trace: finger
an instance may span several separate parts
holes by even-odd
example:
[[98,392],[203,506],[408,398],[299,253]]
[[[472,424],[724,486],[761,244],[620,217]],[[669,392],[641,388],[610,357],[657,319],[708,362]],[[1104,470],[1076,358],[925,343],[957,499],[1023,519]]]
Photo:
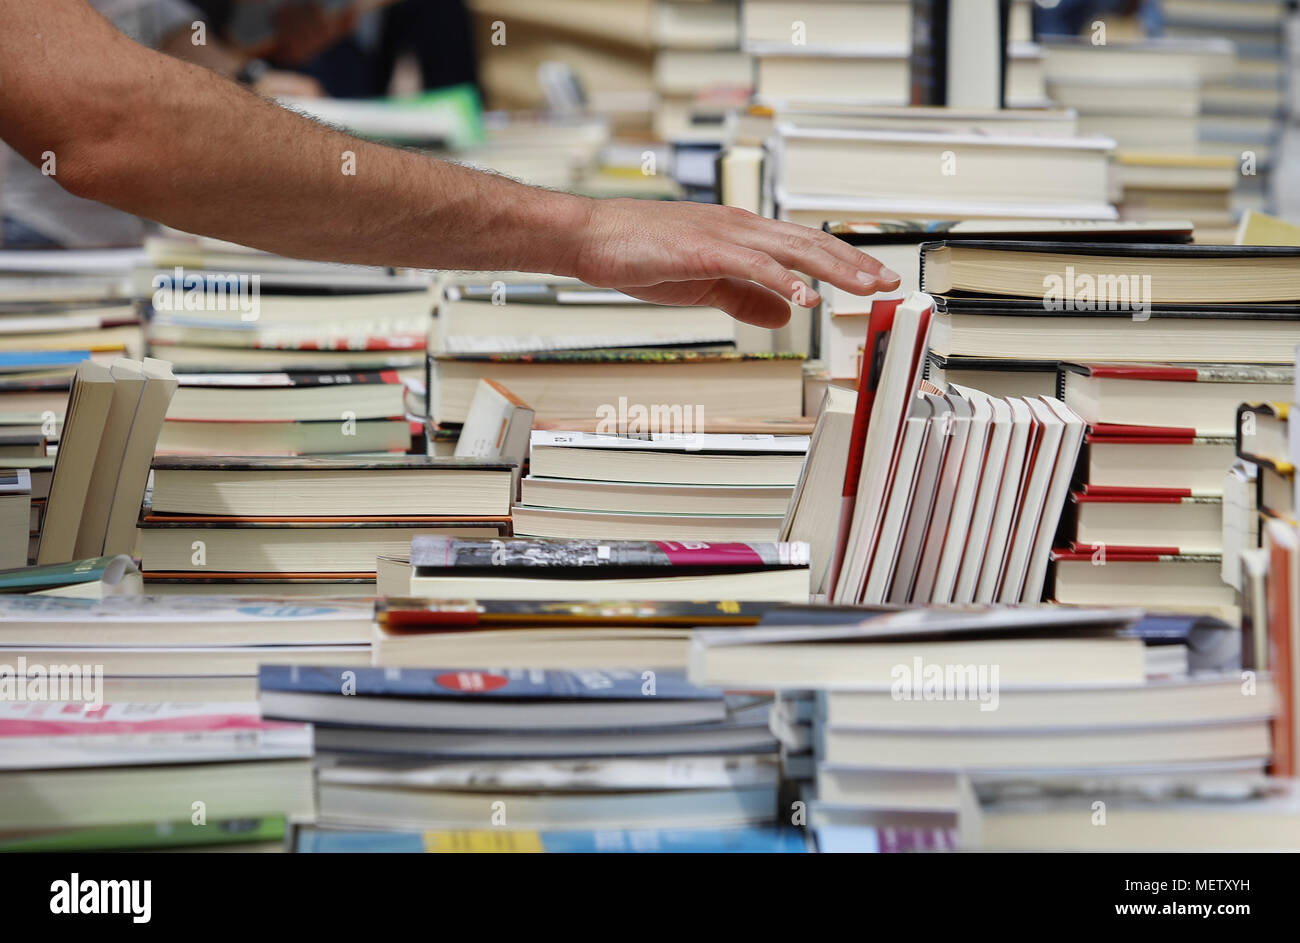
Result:
[[750,281],[732,278],[721,278],[714,281],[705,294],[703,303],[721,309],[739,321],[769,329],[781,328],[790,320],[790,308],[786,300],[769,290]]
[[800,226],[779,223],[763,227],[754,227],[747,244],[766,252],[783,265],[832,284],[844,290],[857,294],[895,290],[901,282],[898,274],[884,267],[878,260],[826,233]]
[[802,307],[811,308],[820,302],[820,295],[793,271],[780,264],[770,255],[760,250],[741,245],[726,243],[704,253],[706,274],[715,278],[729,278],[755,282],[772,292]]

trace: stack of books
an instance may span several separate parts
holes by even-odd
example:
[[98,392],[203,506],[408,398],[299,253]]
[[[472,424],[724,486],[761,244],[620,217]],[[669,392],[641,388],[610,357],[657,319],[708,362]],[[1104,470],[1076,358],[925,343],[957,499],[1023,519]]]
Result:
[[[618,429],[620,412],[626,417],[633,408],[691,409],[694,416],[755,420],[794,419],[803,416],[803,353],[751,353],[670,349],[557,350],[534,353],[433,354],[430,359],[430,418],[436,427],[463,425],[480,379],[496,380],[534,408],[538,422],[556,423],[605,419],[610,427]],[[647,431],[686,431],[664,428]]]
[[1235,236],[1234,189],[1242,178],[1240,160],[1229,155],[1210,154],[1154,153],[1123,151],[1117,153],[1112,167],[1119,211],[1122,219],[1145,221],[1170,218],[1190,219],[1196,227],[1196,242],[1210,244],[1232,244]]
[[440,286],[435,329],[430,338],[430,351],[452,354],[492,354],[616,348],[731,347],[737,340],[736,322],[718,309],[698,306],[676,307],[649,304],[617,291],[593,288],[575,280],[539,275],[530,283],[523,274],[487,273],[473,279],[448,280]]
[[877,105],[907,105],[911,99],[909,58],[912,48],[912,5],[909,0],[857,0],[853,2],[792,3],[781,0],[742,0],[741,47],[754,57],[754,91],[757,101],[766,104],[803,100],[830,101],[847,98]]
[[769,698],[728,695],[687,682],[682,672],[667,670],[566,672],[531,670],[327,668],[268,666],[260,673],[261,708],[265,717],[314,723],[318,763],[319,821],[322,825],[415,830],[472,829],[541,830],[726,828],[775,822],[778,776],[774,738],[766,726]]
[[[899,289],[859,297],[822,282],[814,282],[821,296],[814,349],[830,371],[832,384],[857,387],[864,359],[871,360],[864,347],[872,314],[879,308],[883,316],[911,292],[920,289],[919,244],[941,238],[952,241],[998,239],[1132,243],[1182,243],[1192,241],[1193,226],[1189,221],[994,220],[926,221],[898,220],[828,222],[823,228],[845,242],[858,247],[901,275]],[[959,361],[951,363],[929,361],[926,376],[942,388],[944,376],[994,395],[1054,395],[1054,378],[1037,387],[1023,387],[1013,382],[1006,384],[984,369],[975,383]]]
[[380,558],[379,595],[450,599],[556,601],[580,599],[597,601],[647,599],[675,601],[725,599],[749,602],[806,602],[809,594],[809,549],[807,544],[766,541],[708,543],[704,541],[548,539],[475,540],[419,535],[411,540],[409,558]]
[[777,126],[774,159],[775,210],[780,218],[820,227],[826,220],[911,218],[930,221],[985,218],[1110,220],[1116,215],[1109,198],[1108,161],[1115,143],[1107,137],[999,136],[959,132],[857,130],[809,127],[787,122]]
[[1276,0],[1247,0],[1241,3],[1218,0],[1166,0],[1164,7],[1165,31],[1168,36],[1202,39],[1209,36],[1231,40],[1237,52],[1232,72],[1208,79],[1202,87],[1200,146],[1204,152],[1228,155],[1242,165],[1240,181],[1234,195],[1234,208],[1267,210],[1272,203],[1271,180],[1277,147],[1284,129],[1292,70],[1288,54],[1287,4]]
[[90,251],[15,250],[0,252],[0,450],[7,456],[24,459],[24,467],[38,469],[44,464],[45,445],[56,445],[61,434],[70,383],[78,364],[87,358],[106,364],[120,357],[140,358],[144,348],[140,318],[132,299],[130,272],[142,256],[138,249]]
[[[61,698],[150,703],[255,702],[258,665],[310,662],[323,665],[352,664],[369,661],[374,601],[333,599],[304,601],[287,598],[138,595],[139,574],[127,573],[117,557],[105,562],[85,561],[61,575],[48,571],[40,575],[54,592],[31,592],[35,579],[5,578],[8,592],[0,596],[0,659],[6,680],[29,675],[28,693],[16,692],[13,700],[50,700],[53,695],[40,686],[53,667],[66,666],[84,679],[78,692]],[[100,579],[73,583],[91,574]]]
[[151,592],[317,595],[373,595],[378,556],[405,554],[413,536],[443,534],[471,537],[499,536],[507,531],[514,484],[511,465],[499,462],[418,456],[378,456],[341,458],[159,458],[154,461],[151,505],[140,523],[142,569]]
[[1107,135],[1116,141],[1112,184],[1122,218],[1140,220],[1187,217],[1196,224],[1198,243],[1231,243],[1234,222],[1232,194],[1242,172],[1240,154],[1202,153],[1200,131],[1203,85],[1230,76],[1235,62],[1233,45],[1222,39],[1163,39],[1134,42],[1097,42],[1086,40],[1056,40],[1045,46],[1050,95],[1060,104],[1077,109],[1082,132]]
[[536,430],[532,433],[528,476],[521,481],[521,501],[511,511],[515,535],[533,537],[581,537],[601,539],[776,540],[808,447],[808,437],[795,436],[651,433],[647,435],[603,435]]
[[[1094,363],[1063,365],[1064,397],[1090,421],[1086,462],[1081,466],[1077,490],[1071,495],[1070,542],[1057,552],[1058,596],[1072,576],[1078,589],[1066,591],[1065,599],[1110,598],[1118,580],[1139,582],[1125,598],[1145,598],[1160,606],[1199,605],[1233,620],[1238,617],[1232,589],[1211,578],[1216,571],[1233,572],[1242,550],[1258,545],[1253,482],[1247,494],[1250,520],[1231,527],[1234,502],[1232,473],[1235,404],[1247,399],[1289,396],[1295,372],[1289,365],[1247,364],[1202,365]],[[1151,593],[1151,577],[1166,573],[1169,581]]]
[[[1149,782],[1180,776],[1200,783],[1256,781],[1271,758],[1270,725],[1275,709],[1274,685],[1266,677],[1242,687],[1235,629],[1218,621],[1191,617],[1145,616],[1138,610],[1109,609],[914,611],[889,612],[809,610],[802,625],[785,613],[754,628],[697,631],[692,643],[688,674],[695,683],[782,691],[781,723],[773,725],[792,752],[806,733],[816,756],[815,786],[805,791],[813,830],[848,828],[870,831],[896,827],[946,831],[961,827],[965,782],[1015,779],[1062,791],[1077,781],[1121,776]],[[979,838],[962,829],[959,843],[979,847]],[[796,691],[814,691],[801,707]]]
[[6,698],[0,709],[0,847],[6,851],[100,851],[163,848],[175,849],[274,850],[284,834],[287,818],[310,820],[315,817],[311,728],[305,724],[262,721],[255,704],[197,703],[180,704],[64,702],[36,699],[13,702]]
[[[1067,527],[1058,544],[1055,597],[1058,602],[1134,604],[1186,607],[1236,618],[1234,593],[1217,579],[1223,547],[1213,535],[1223,477],[1233,459],[1224,435],[1232,435],[1235,405],[1250,388],[1258,400],[1290,382],[1291,352],[1300,336],[1294,309],[1300,286],[1291,276],[1296,249],[1252,247],[1051,245],[953,243],[923,247],[923,284],[941,294],[929,345],[940,355],[1019,359],[1051,372],[1060,360],[1086,364],[1063,372],[1064,400],[1090,424],[1094,440],[1076,504],[1091,540],[1086,542]],[[1162,529],[1176,519],[1181,529],[1172,540]]]
[[412,418],[423,416],[423,360],[432,323],[428,276],[360,266],[338,266],[288,259],[209,241],[154,237],[148,244],[150,265],[139,267],[135,277],[145,303],[149,348],[175,363],[181,385],[158,445],[162,453],[276,455],[405,452],[411,448]]
[[751,57],[740,50],[740,16],[736,0],[656,0],[654,11],[654,38],[656,46],[654,70],[658,100],[654,117],[654,134],[660,141],[717,143],[721,138],[725,110],[748,98],[753,81]]

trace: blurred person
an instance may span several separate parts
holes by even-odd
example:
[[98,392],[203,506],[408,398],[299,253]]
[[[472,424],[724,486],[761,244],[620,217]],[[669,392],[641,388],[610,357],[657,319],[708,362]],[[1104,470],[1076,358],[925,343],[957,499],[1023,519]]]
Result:
[[350,136],[274,104],[211,71],[156,52],[127,38],[82,0],[2,0],[0,12],[0,136],[34,166],[57,155],[56,181],[71,193],[183,230],[297,258],[424,269],[505,270],[559,274],[657,303],[714,306],[743,321],[772,329],[788,323],[790,302],[811,307],[819,297],[796,273],[803,273],[857,294],[895,289],[900,277],[858,250],[821,231],[715,205],[618,199],[600,200],[528,186],[513,180]]
[[[321,0],[287,0],[273,9],[277,40],[252,49],[255,54],[273,65],[294,69],[314,77],[332,98],[370,98],[388,95],[396,64],[403,55],[412,55],[419,67],[422,89],[433,89],[464,83],[478,84],[471,18],[465,0],[335,0],[332,6],[321,6]],[[240,37],[233,35],[241,9],[265,5],[275,0],[192,0],[225,38],[238,45]]]
[[[137,245],[142,242],[147,224],[127,213],[70,194],[7,147],[0,147],[0,200],[3,206],[3,245],[8,248],[68,248]],[[260,94],[312,97],[322,94],[318,82],[307,76],[263,67],[210,34],[199,10],[184,0],[89,0],[90,4],[128,36],[152,48],[246,83]]]
[[1039,36],[1078,36],[1089,30],[1092,23],[1099,18],[1108,15],[1132,16],[1138,20],[1146,36],[1159,36],[1163,31],[1163,11],[1159,0],[1035,0],[1035,33]]

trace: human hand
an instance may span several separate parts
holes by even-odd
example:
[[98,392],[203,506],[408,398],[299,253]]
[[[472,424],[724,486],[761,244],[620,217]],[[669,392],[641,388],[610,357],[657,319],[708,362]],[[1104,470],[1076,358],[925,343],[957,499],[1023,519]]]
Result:
[[615,289],[650,302],[678,305],[705,305],[720,308],[741,321],[768,328],[782,327],[789,320],[788,302],[811,308],[821,299],[795,272],[803,273],[860,296],[897,288],[901,279],[870,256],[824,232],[795,224],[771,220],[736,208],[697,203],[610,199],[591,201],[579,231],[573,234],[572,262],[567,266],[585,283]]

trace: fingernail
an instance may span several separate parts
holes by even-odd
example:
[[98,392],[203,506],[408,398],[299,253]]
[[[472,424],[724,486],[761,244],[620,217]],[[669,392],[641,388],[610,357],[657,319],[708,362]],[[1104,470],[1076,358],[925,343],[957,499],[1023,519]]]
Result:
[[865,286],[875,286],[878,282],[876,275],[863,271],[859,271],[857,274],[858,281]]
[[887,268],[882,267],[879,271],[879,278],[883,281],[887,282],[896,280],[901,281],[901,276],[897,273]]

